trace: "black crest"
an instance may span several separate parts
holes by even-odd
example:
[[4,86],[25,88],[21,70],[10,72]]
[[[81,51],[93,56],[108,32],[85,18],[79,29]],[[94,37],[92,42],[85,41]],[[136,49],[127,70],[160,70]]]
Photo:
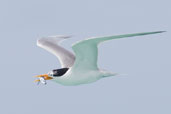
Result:
[[60,69],[54,69],[53,72],[53,76],[55,77],[59,77],[63,75],[67,72],[69,68],[62,68]]

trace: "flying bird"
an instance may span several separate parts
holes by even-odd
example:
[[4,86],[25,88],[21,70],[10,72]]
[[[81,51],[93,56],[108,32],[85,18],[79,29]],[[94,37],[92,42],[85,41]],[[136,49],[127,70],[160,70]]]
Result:
[[78,42],[72,45],[72,48],[75,54],[74,54],[60,46],[59,43],[64,40],[70,38],[70,36],[51,36],[44,38],[38,39],[37,41],[37,45],[42,48],[48,51],[56,56],[61,64],[61,68],[59,69],[55,69],[51,71],[46,74],[35,76],[40,79],[35,80],[35,82],[46,84],[46,80],[51,80],[57,83],[64,85],[72,86],[75,85],[85,84],[94,82],[100,79],[106,77],[115,76],[118,74],[108,71],[99,69],[97,64],[98,54],[98,45],[103,42],[106,41],[116,39],[131,37],[153,34],[165,32],[166,31],[158,31],[154,32],[148,32],[140,33],[128,34],[112,36],[98,37],[86,39]]

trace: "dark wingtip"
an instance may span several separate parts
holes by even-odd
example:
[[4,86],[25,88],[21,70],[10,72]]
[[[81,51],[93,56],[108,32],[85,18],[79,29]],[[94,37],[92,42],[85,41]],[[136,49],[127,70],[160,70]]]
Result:
[[157,33],[161,33],[166,32],[168,31],[157,31]]

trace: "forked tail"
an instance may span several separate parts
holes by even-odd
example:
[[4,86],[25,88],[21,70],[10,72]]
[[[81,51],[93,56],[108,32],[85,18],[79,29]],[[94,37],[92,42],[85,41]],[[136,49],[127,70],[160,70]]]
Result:
[[107,77],[119,75],[118,73],[114,73],[109,71],[104,70],[100,70],[100,71],[102,75],[102,77]]

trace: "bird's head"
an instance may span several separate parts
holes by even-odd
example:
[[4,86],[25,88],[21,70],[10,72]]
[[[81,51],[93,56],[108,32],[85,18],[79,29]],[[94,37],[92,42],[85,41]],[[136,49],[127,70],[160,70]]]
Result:
[[48,72],[48,76],[53,77],[57,74],[57,71],[55,70],[50,71]]
[[35,80],[36,83],[37,81],[39,85],[40,81],[41,83],[46,84],[46,80],[50,80],[55,78],[63,76],[68,70],[70,68],[63,68],[59,69],[55,69],[51,71],[50,71],[46,74],[35,76],[40,79]]

